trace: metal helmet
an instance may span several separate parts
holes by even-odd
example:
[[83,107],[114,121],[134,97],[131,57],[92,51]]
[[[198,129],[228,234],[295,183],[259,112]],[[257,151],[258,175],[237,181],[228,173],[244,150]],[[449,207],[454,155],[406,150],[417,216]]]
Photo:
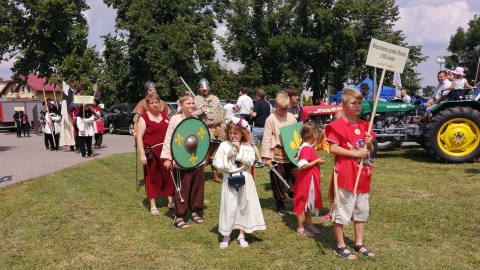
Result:
[[156,90],[156,86],[157,87],[155,83],[151,81],[147,81],[144,85],[144,90],[146,91],[152,88],[155,88]]
[[209,81],[205,78],[202,78],[198,83],[198,85],[204,85],[202,84],[210,85]]
[[209,81],[207,79],[203,78],[199,81],[198,85],[202,87],[204,89],[206,89],[206,85],[210,85]]

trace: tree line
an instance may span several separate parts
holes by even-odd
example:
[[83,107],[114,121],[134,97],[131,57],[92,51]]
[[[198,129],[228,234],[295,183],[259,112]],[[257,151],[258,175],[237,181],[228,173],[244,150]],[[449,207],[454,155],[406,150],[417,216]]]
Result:
[[[345,84],[355,83],[373,73],[372,68],[365,65],[370,41],[374,38],[409,48],[410,52],[402,78],[402,84],[413,92],[420,88],[419,77],[414,68],[427,58],[421,54],[422,46],[407,44],[402,31],[394,31],[393,27],[400,14],[394,0],[294,0],[290,1],[270,0],[183,0],[179,1],[161,0],[104,0],[105,4],[117,10],[115,32],[102,37],[106,49],[101,53],[87,45],[88,25],[83,13],[90,8],[84,0],[7,0],[0,3],[0,33],[6,42],[0,43],[0,52],[5,60],[16,58],[12,70],[14,79],[30,73],[36,73],[54,83],[64,80],[73,87],[91,91],[93,84],[97,83],[101,91],[102,101],[108,105],[119,102],[135,102],[143,97],[143,83],[148,80],[157,82],[159,94],[164,100],[176,100],[178,94],[187,90],[178,77],[182,76],[193,88],[200,78],[205,77],[211,82],[214,93],[221,98],[236,98],[240,87],[245,86],[251,89],[264,88],[271,97],[278,91],[290,87],[313,90],[315,101],[326,96],[329,88],[333,94]],[[243,67],[235,72],[226,68],[216,57],[217,51],[215,44],[219,44],[225,53],[224,58],[229,61],[239,61]],[[218,25],[224,25],[228,31],[222,36],[216,35]],[[460,58],[447,58],[447,63],[459,62]],[[385,78],[385,84],[391,84],[393,74]],[[458,36],[455,44],[460,43]]]

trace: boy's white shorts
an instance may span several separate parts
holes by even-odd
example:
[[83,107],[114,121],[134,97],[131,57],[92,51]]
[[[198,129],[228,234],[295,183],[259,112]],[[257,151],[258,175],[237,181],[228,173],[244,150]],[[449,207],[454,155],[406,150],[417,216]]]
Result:
[[366,221],[369,215],[369,193],[360,193],[354,194],[342,188],[339,188],[339,193],[341,208],[338,207],[336,197],[334,200],[334,208],[332,214],[332,222],[344,225],[348,224],[351,220],[356,221]]

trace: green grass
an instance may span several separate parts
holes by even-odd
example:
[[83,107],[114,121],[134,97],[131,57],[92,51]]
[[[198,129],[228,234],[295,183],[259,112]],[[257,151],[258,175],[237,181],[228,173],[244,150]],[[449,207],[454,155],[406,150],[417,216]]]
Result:
[[[0,269],[352,269],[480,269],[479,235],[480,173],[479,162],[461,165],[436,163],[422,148],[405,148],[395,151],[380,153],[376,159],[378,167],[374,173],[371,196],[371,215],[366,225],[365,244],[377,254],[377,259],[369,260],[362,257],[353,261],[343,260],[333,254],[334,238],[331,223],[314,221],[315,226],[321,229],[322,234],[312,239],[295,234],[296,218],[291,210],[289,215],[281,217],[274,211],[275,205],[265,168],[256,170],[257,187],[268,230],[246,235],[251,247],[242,250],[236,242],[224,251],[219,249],[220,238],[217,230],[220,194],[220,186],[210,180],[206,182],[204,224],[199,226],[190,221],[191,227],[185,230],[176,229],[172,223],[173,213],[166,208],[166,198],[158,198],[160,216],[154,217],[149,213],[143,185],[138,192],[135,186],[135,154],[124,154],[95,160],[49,175],[0,189]],[[333,158],[327,154],[320,154],[327,157],[326,165],[322,166],[324,203],[328,207],[326,192],[328,188]],[[353,223],[345,229],[346,243],[351,247],[353,243]],[[287,209],[292,209],[292,200],[287,200]],[[210,179],[211,174],[208,167],[205,178]]]

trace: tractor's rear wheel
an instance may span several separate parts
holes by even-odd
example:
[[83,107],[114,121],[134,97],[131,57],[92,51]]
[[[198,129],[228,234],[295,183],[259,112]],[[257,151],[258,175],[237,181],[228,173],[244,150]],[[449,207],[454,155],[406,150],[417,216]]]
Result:
[[426,149],[439,160],[455,163],[467,162],[471,162],[480,157],[480,112],[469,107],[452,107],[438,113],[434,116],[428,125],[426,131]]

